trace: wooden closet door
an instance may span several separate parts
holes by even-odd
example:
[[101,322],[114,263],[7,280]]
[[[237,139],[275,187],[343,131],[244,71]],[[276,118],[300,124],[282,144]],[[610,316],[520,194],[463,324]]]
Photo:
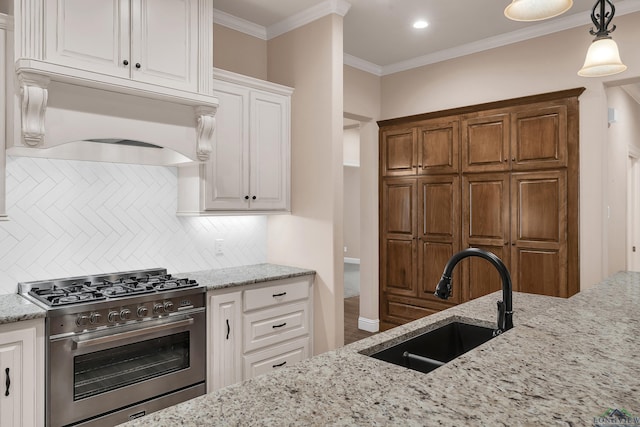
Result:
[[511,162],[512,170],[534,170],[566,167],[568,158],[567,147],[567,105],[547,106],[537,105],[511,114],[511,139],[512,143],[511,152]]
[[488,172],[508,170],[509,166],[510,135],[509,128],[509,114],[505,113],[482,115],[478,117],[467,118],[462,121],[462,172]]
[[417,172],[417,128],[400,129],[386,130],[381,133],[380,148],[380,159],[381,171],[383,176],[402,176],[415,175]]
[[[493,174],[484,174],[464,175],[463,180],[463,200],[462,204],[463,232],[462,242],[463,248],[476,247],[493,253],[501,259],[509,269],[510,254],[509,241],[509,173],[495,173]],[[501,289],[501,281],[497,270],[486,260],[479,258],[469,258],[463,261],[465,281],[465,300],[476,298]]]
[[416,215],[417,211],[416,196],[416,178],[405,178],[403,179],[388,179],[382,182],[381,213],[381,249],[380,277],[382,292],[403,296],[417,296],[417,276],[416,255]]
[[522,173],[513,173],[511,180],[511,233],[512,239],[511,274],[515,291],[562,297],[569,296],[567,285],[567,201],[566,170],[557,171]]
[[[442,275],[445,265],[454,253],[459,252],[460,218],[460,183],[458,175],[442,175],[422,178],[418,179],[418,221],[417,225],[418,239],[418,259],[417,263],[419,288],[419,296],[424,299],[443,302],[434,295],[435,288]],[[462,301],[462,286],[460,273],[455,273],[453,293],[449,301],[457,303]]]
[[457,173],[459,169],[459,119],[455,118],[443,118],[431,120],[422,124],[418,130],[418,173],[422,175],[433,174],[446,174]]

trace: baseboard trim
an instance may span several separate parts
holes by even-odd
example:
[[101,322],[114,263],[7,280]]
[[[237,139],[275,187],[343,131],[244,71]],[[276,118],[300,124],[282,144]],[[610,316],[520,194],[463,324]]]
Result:
[[379,323],[380,323],[378,319],[368,319],[363,317],[359,317],[358,320],[358,328],[365,331],[374,333],[379,331]]
[[354,258],[344,257],[344,263],[356,264],[360,264],[360,259],[358,258]]

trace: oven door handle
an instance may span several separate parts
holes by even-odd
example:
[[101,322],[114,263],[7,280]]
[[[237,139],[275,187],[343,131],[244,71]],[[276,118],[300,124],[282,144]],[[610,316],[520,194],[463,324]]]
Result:
[[93,346],[139,336],[160,331],[178,328],[179,327],[192,325],[194,322],[194,318],[189,318],[173,322],[149,327],[142,329],[133,330],[116,334],[101,337],[82,340],[73,337],[74,344],[73,347],[76,349]]

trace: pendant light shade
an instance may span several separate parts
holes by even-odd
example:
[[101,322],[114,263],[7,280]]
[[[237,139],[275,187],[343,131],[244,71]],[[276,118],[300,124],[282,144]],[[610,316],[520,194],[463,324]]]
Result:
[[583,67],[578,71],[578,75],[588,77],[598,77],[611,75],[625,71],[627,68],[621,61],[617,44],[612,38],[601,38],[593,41],[588,50]]
[[615,7],[611,0],[597,0],[592,9],[591,19],[595,26],[590,31],[591,34],[596,36],[588,49],[583,67],[578,71],[578,75],[588,77],[598,77],[611,75],[625,71],[628,68],[622,63],[617,45],[610,35],[617,27],[614,25],[609,26],[615,14]]
[[565,12],[572,7],[573,0],[514,0],[505,8],[504,13],[507,18],[517,21],[536,21],[554,17],[559,15]]

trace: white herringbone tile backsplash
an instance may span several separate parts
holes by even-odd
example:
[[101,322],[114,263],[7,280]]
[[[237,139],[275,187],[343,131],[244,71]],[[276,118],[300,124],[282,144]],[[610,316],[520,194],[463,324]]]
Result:
[[[170,273],[176,273],[266,262],[266,216],[204,217],[176,217],[177,195],[177,170],[173,167],[151,166],[15,157],[7,157],[7,209],[9,221],[0,223],[0,294],[16,293],[18,282],[158,267],[166,268]],[[216,256],[214,248],[215,239],[223,239],[224,254]]]

